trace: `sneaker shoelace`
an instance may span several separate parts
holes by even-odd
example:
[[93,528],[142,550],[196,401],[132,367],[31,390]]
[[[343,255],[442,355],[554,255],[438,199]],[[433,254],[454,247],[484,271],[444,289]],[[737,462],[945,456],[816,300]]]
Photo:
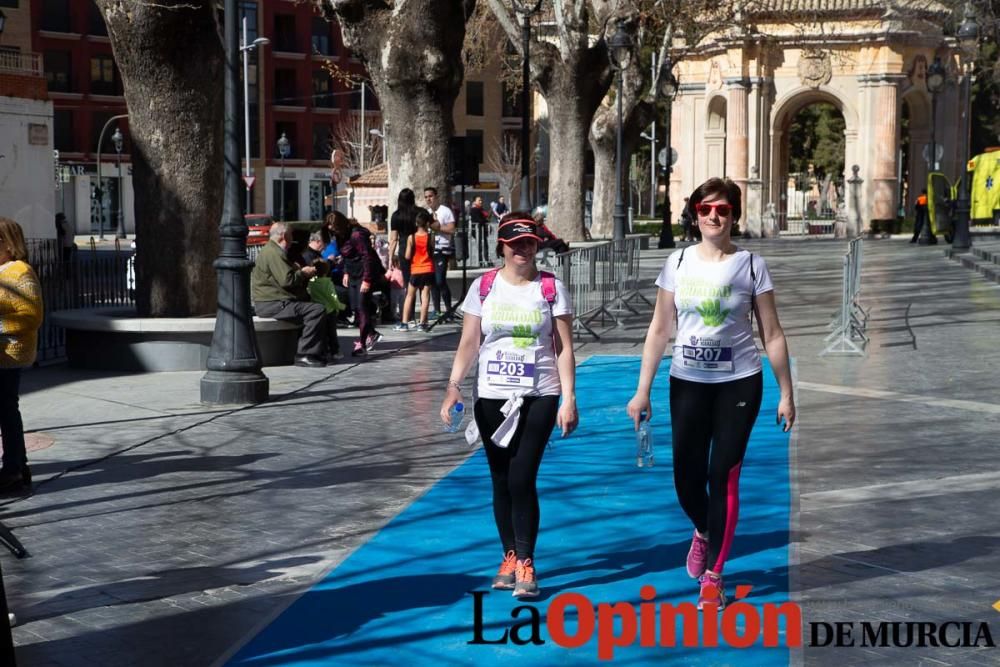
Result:
[[517,562],[516,576],[518,581],[527,583],[534,582],[535,578],[532,559],[525,559],[527,560]]
[[708,541],[696,535],[692,543],[692,550],[694,558],[701,560],[706,557]]
[[722,581],[721,577],[707,574],[703,574],[699,579],[702,596],[706,593],[706,588],[711,586],[712,590],[707,592],[712,593],[707,597],[714,598],[719,597],[722,587]]
[[514,551],[511,551],[506,554],[498,572],[498,575],[509,575],[515,573],[517,566],[516,556]]

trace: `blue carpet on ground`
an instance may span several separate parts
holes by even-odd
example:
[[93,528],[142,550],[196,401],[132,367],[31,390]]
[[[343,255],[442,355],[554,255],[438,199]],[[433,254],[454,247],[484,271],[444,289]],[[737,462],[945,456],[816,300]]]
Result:
[[[550,665],[599,663],[597,630],[580,648],[565,648],[554,642],[546,624],[548,606],[562,594],[573,591],[594,603],[629,602],[639,609],[641,587],[651,584],[656,590],[655,604],[677,605],[697,599],[697,585],[683,570],[692,527],[678,506],[673,488],[669,439],[668,360],[661,367],[653,392],[656,468],[640,470],[635,467],[635,436],[623,409],[635,388],[640,362],[639,357],[597,356],[579,366],[577,388],[582,425],[565,441],[556,433],[542,463],[539,481],[542,516],[536,559],[543,593],[533,604],[516,601],[507,592],[493,591],[482,597],[482,637],[495,642],[512,625],[530,619],[528,610],[510,614],[526,603],[539,611],[541,644],[469,644],[474,637],[474,591],[486,592],[499,560],[500,548],[492,516],[488,469],[481,449],[414,503],[305,594],[246,645],[227,664],[236,666],[343,665]],[[773,376],[765,365],[763,406],[750,443],[740,483],[740,521],[726,570],[727,589],[731,598],[737,584],[753,584],[748,601],[756,607],[788,600],[789,475],[788,438],[773,422],[779,395]],[[764,648],[762,635],[751,648],[733,648],[720,639],[718,648],[642,647],[638,641],[614,651],[613,662],[624,664],[668,663],[682,665],[788,665],[783,623],[779,648]],[[565,631],[570,637],[577,633],[577,616],[572,605],[567,609]],[[519,629],[518,638],[530,639],[531,627]],[[736,615],[740,632],[745,629],[743,616]],[[456,446],[466,446],[456,433]]]

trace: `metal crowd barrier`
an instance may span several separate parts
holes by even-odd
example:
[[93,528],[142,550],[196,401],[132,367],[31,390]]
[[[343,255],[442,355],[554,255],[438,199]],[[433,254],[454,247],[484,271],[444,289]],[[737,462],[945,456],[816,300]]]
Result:
[[868,320],[869,312],[860,304],[861,278],[861,266],[863,254],[863,243],[860,237],[849,242],[849,248],[843,259],[843,272],[841,302],[840,306],[829,326],[833,330],[824,340],[829,343],[819,356],[834,355],[864,356],[866,347],[870,340],[865,332]]
[[646,300],[639,292],[639,238],[630,238],[617,242],[611,241],[572,250],[555,257],[555,271],[570,292],[574,311],[574,329],[578,335],[582,329],[598,341],[600,337],[594,329],[595,320],[600,318],[602,325],[607,319],[616,325],[621,325],[620,315],[626,310],[638,313],[629,303],[637,297]]
[[469,265],[473,267],[491,267],[499,264],[495,252],[497,241],[497,235],[498,223],[490,222],[485,225],[486,237],[485,249],[480,246],[479,234],[483,231],[483,225],[469,224],[470,234],[468,238],[469,248]]

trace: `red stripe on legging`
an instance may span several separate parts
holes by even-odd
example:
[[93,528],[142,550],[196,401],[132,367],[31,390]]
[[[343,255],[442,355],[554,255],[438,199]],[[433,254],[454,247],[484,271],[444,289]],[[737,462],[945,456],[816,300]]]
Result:
[[734,466],[729,472],[727,484],[727,494],[726,501],[727,511],[726,522],[722,545],[712,571],[716,573],[721,574],[731,546],[739,513],[739,479],[741,468],[741,463]]

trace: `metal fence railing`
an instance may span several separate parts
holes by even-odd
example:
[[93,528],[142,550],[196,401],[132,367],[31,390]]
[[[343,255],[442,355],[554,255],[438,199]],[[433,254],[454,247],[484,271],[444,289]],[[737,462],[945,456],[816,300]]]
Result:
[[631,237],[621,241],[610,241],[572,250],[556,256],[554,271],[564,283],[571,295],[574,312],[574,328],[577,334],[583,329],[596,340],[600,339],[593,325],[599,317],[602,322],[609,320],[616,325],[620,324],[623,311],[637,312],[629,303],[637,297],[646,300],[639,292],[639,275],[640,237]]
[[[44,318],[39,337],[37,361],[42,362],[56,361],[65,358],[65,334],[63,329],[51,323],[50,313],[60,310],[126,306],[135,306],[135,253],[130,247],[117,245],[113,250],[99,250],[92,246],[65,252],[57,239],[27,239],[28,260],[39,279],[44,305]],[[254,262],[262,246],[248,246],[247,258]]]
[[43,362],[62,358],[65,354],[65,337],[63,329],[52,324],[49,314],[57,310],[134,305],[134,272],[129,271],[133,254],[132,249],[118,249],[111,251],[73,250],[66,253],[57,239],[27,239],[28,262],[39,278],[44,306],[44,320],[39,334],[38,361]]
[[777,213],[777,219],[780,236],[805,236],[832,235],[834,231],[835,215],[807,218],[791,216],[786,213]]
[[861,267],[863,255],[863,243],[861,238],[856,238],[849,242],[848,251],[843,258],[841,304],[829,326],[832,331],[824,340],[829,344],[819,355],[851,355],[864,356],[866,347],[870,340],[865,332],[869,313],[860,303],[861,281]]

